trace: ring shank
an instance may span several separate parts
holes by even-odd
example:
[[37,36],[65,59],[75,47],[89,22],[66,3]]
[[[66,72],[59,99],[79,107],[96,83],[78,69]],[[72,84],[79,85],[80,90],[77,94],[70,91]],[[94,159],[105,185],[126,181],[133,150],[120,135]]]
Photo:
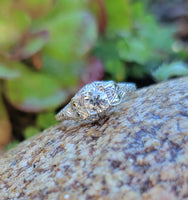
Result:
[[59,121],[68,119],[79,120],[84,120],[95,121],[101,119],[110,114],[114,107],[127,100],[131,99],[132,95],[136,89],[136,85],[133,83],[128,83],[124,82],[116,83],[113,81],[97,81],[83,87],[72,99],[70,103],[65,106],[56,116],[56,120]]

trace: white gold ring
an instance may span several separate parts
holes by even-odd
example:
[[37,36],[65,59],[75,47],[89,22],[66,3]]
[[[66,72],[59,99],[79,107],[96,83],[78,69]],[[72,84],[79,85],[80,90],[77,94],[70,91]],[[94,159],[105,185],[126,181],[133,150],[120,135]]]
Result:
[[133,83],[127,83],[125,82],[117,83],[113,81],[95,81],[91,83],[86,85],[82,88],[82,89],[78,91],[68,104],[55,116],[56,120],[59,121],[65,120],[69,119],[79,121],[87,120],[92,122],[97,121],[107,116],[111,113],[112,107],[113,108],[118,105],[123,101],[129,99],[131,94],[136,90],[136,85]]

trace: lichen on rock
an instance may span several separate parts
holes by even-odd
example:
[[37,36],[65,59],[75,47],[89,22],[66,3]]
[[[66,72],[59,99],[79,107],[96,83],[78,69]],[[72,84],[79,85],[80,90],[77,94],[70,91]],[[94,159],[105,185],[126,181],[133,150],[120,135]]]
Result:
[[80,124],[73,121],[65,121],[54,126],[46,130],[42,133],[22,143],[17,147],[7,152],[4,156],[0,158],[0,199],[68,199],[72,200],[76,199],[93,200],[97,199],[106,200],[117,199],[132,200],[136,200],[188,199],[188,88],[188,78],[181,78],[162,83],[138,90],[135,97],[129,101],[122,103],[112,115],[102,124]]

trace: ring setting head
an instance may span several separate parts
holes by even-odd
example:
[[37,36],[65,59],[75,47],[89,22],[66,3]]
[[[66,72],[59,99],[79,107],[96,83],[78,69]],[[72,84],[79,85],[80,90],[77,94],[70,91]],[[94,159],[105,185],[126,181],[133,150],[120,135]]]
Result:
[[110,110],[115,106],[119,104],[124,100],[128,99],[131,93],[135,91],[136,87],[134,83],[116,83],[113,81],[95,81],[91,83],[86,85],[82,88],[82,89],[78,91],[68,104],[56,115],[56,120],[58,121],[67,120],[65,119],[79,120],[77,121],[84,120],[91,121],[96,121],[110,114]]

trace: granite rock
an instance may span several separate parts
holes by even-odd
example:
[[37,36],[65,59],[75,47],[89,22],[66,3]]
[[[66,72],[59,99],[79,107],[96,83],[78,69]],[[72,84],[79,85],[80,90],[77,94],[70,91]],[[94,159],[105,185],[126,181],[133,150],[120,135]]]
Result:
[[65,121],[47,129],[42,133],[22,143],[18,146],[0,157],[0,195],[1,199],[17,199],[21,200],[34,199],[38,200],[42,199],[81,200],[112,200],[116,199],[121,200],[163,200],[188,199],[188,78],[181,78],[162,83],[138,90],[132,99],[120,105],[112,115],[102,124],[97,123],[91,124],[77,123],[73,121]]

